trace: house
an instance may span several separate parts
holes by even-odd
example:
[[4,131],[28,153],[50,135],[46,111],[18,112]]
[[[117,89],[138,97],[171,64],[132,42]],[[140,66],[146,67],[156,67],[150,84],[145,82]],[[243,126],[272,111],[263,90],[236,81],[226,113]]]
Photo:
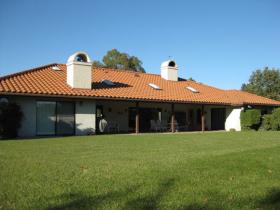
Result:
[[0,98],[19,104],[24,114],[22,126],[19,132],[19,136],[52,135],[84,135],[101,132],[132,132],[167,131],[226,130],[233,129],[240,132],[240,111],[249,107],[259,107],[265,112],[270,110],[274,107],[280,106],[280,102],[263,97],[237,90],[223,90],[193,81],[183,79],[178,77],[178,67],[175,61],[171,60],[161,63],[161,75],[103,68],[93,68],[90,57],[85,52],[78,52],[70,56],[66,64],[52,64],[5,76],[0,78]]

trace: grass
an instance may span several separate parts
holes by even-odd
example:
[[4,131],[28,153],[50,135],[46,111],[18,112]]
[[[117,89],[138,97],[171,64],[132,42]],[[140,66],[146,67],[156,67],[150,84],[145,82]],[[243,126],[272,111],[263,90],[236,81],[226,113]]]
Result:
[[114,135],[54,138],[44,139],[0,141],[0,209],[44,209],[48,210],[71,209],[201,209],[280,209],[280,132],[233,132],[227,133],[221,132],[217,133],[176,134],[172,135],[161,134],[133,135]]

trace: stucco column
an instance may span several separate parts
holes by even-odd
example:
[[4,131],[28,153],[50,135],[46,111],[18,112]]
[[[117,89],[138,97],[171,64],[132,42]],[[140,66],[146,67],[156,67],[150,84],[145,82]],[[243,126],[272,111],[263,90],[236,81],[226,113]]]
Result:
[[175,114],[174,109],[174,105],[172,102],[171,107],[171,132],[174,133],[175,131]]
[[202,105],[201,110],[201,129],[203,133],[205,130],[205,116],[204,105]]
[[136,109],[135,124],[135,133],[138,134],[139,132],[139,102],[136,102]]

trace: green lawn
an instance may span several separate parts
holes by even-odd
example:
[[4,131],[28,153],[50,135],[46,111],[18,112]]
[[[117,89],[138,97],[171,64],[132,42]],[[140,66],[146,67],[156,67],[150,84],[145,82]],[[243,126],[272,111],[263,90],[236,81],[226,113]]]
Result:
[[219,133],[204,133],[182,134],[116,135],[55,138],[44,139],[0,141],[0,210],[9,209],[158,209],[216,209],[280,209],[280,132],[221,132]]

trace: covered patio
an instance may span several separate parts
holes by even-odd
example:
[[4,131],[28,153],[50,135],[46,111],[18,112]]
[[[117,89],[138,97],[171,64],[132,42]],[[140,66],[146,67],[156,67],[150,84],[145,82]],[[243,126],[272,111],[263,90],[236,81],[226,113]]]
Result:
[[217,106],[202,104],[189,104],[167,103],[136,101],[107,101],[97,101],[96,106],[96,133],[134,133],[157,132],[169,132],[192,131],[221,130],[225,130],[225,123],[227,115],[227,106]]

